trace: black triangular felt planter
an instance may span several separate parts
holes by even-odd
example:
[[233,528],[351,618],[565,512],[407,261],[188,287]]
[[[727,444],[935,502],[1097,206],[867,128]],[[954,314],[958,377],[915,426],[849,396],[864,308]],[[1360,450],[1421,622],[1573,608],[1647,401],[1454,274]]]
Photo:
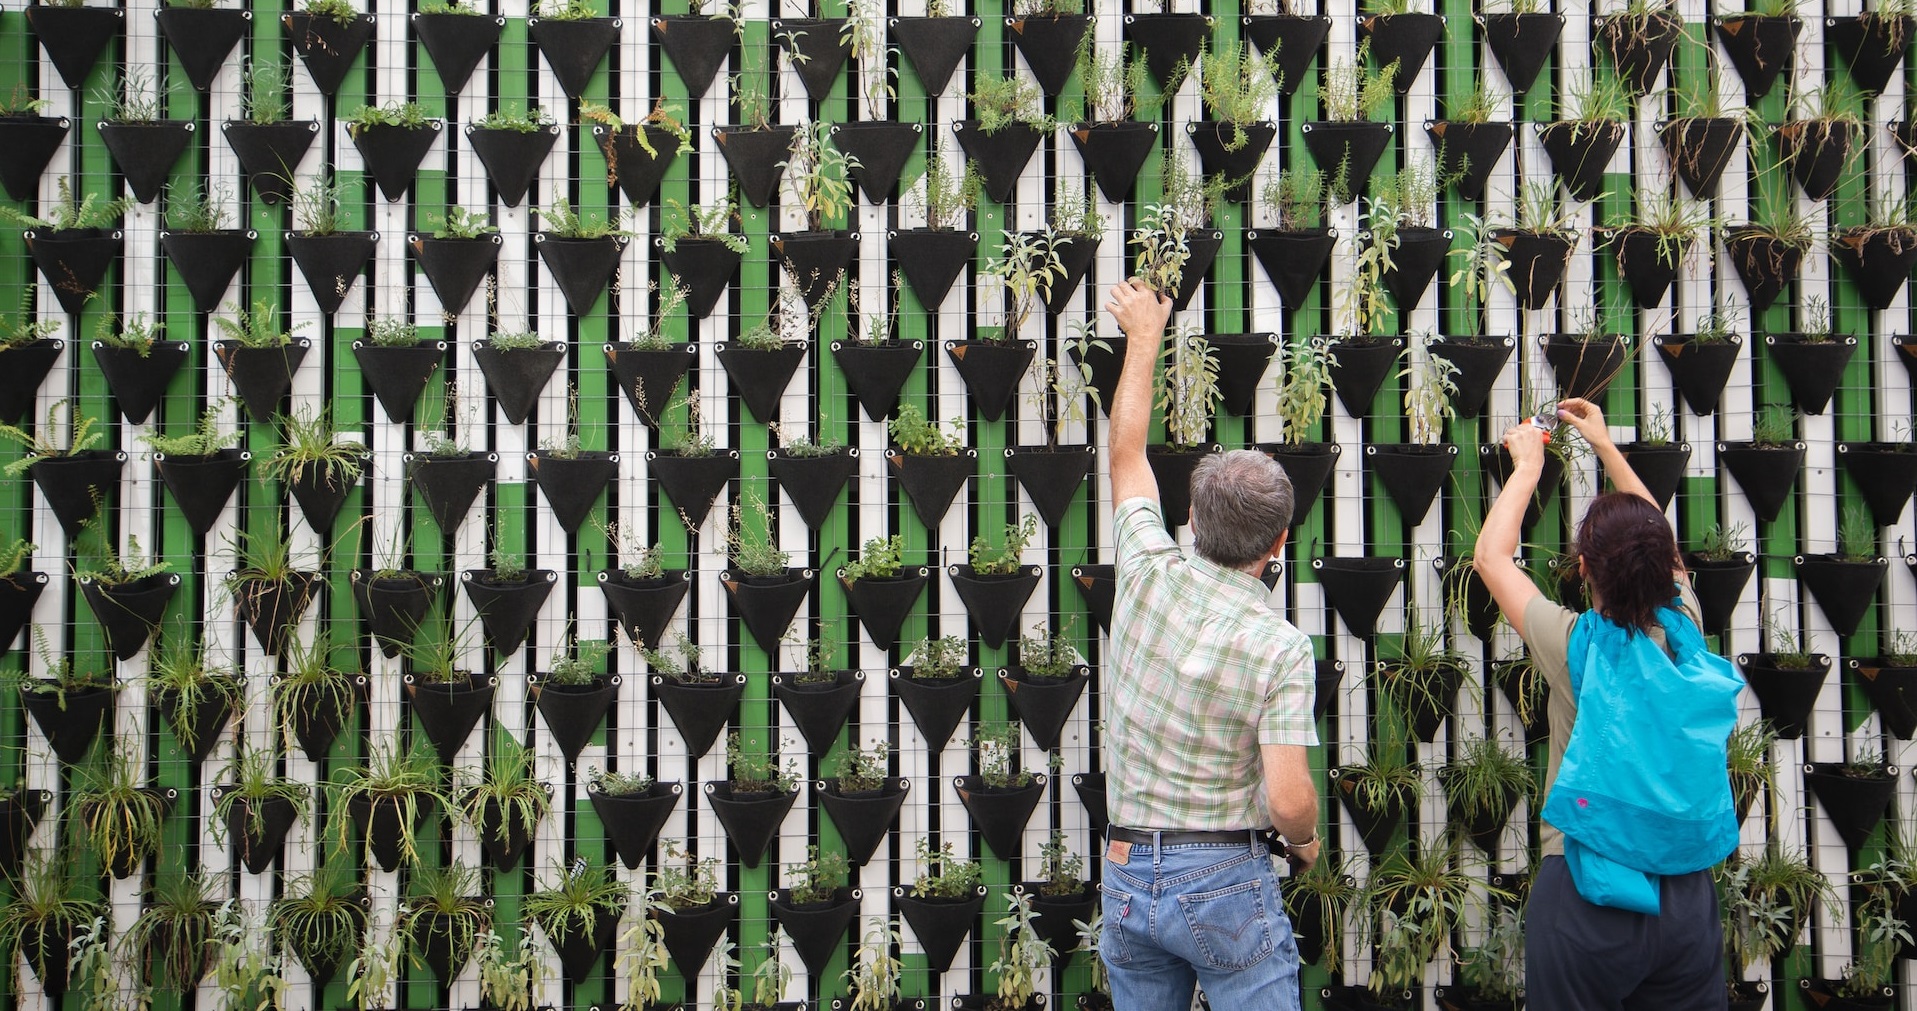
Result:
[[1848,637],[1854,634],[1883,583],[1887,572],[1887,560],[1880,558],[1864,561],[1845,560],[1831,554],[1795,555],[1794,563],[1799,584],[1809,590],[1838,636]]
[[736,25],[728,18],[690,15],[652,17],[649,22],[651,35],[668,57],[692,100],[702,98],[731,51]]
[[685,457],[669,451],[649,451],[646,457],[648,469],[687,527],[693,529],[703,523],[718,493],[741,472],[737,450],[727,450],[700,457]]
[[655,674],[649,679],[653,696],[660,701],[680,735],[687,753],[694,759],[704,758],[736,711],[745,686],[745,676],[741,674],[717,675],[718,680],[707,682],[682,681]]
[[897,17],[888,19],[889,36],[911,63],[926,94],[935,98],[942,96],[959,62],[969,54],[981,24],[979,17],[950,16],[946,17]]
[[915,369],[924,347],[923,341],[877,343],[834,341],[830,347],[834,359],[869,420],[879,421],[889,416],[896,406],[900,390]]
[[121,8],[30,4],[24,8],[25,17],[44,51],[69,89],[78,89],[84,86],[100,54],[110,42],[124,32],[125,11]]
[[1805,781],[1817,799],[1818,804],[1850,849],[1855,852],[1866,845],[1872,832],[1882,820],[1896,791],[1896,766],[1879,769],[1879,775],[1867,778],[1845,774],[1843,763],[1810,763],[1805,772]]
[[1908,443],[1840,443],[1837,448],[1839,463],[1859,488],[1878,526],[1889,526],[1897,523],[1917,490],[1917,456]]
[[321,94],[330,97],[337,93],[349,69],[374,34],[376,19],[372,14],[359,14],[344,25],[329,16],[295,12],[282,15],[281,20],[295,51],[301,58]]
[[981,673],[977,668],[964,668],[958,676],[950,678],[914,678],[910,666],[893,670],[889,675],[895,692],[933,753],[942,752],[951,740],[951,736],[978,698]]
[[734,393],[743,401],[754,418],[762,423],[776,421],[779,416],[779,404],[793,376],[806,357],[807,344],[799,341],[784,342],[778,349],[756,349],[725,343],[716,344],[715,355],[734,388]]
[[1736,659],[1740,670],[1759,702],[1763,718],[1769,721],[1781,740],[1798,740],[1805,734],[1806,720],[1825,681],[1829,668],[1829,659],[1817,654],[1811,655],[1812,667],[1805,669],[1779,668],[1771,653],[1739,654]]
[[1503,372],[1516,343],[1512,338],[1450,337],[1431,343],[1428,348],[1429,353],[1452,363],[1458,370],[1453,378],[1457,390],[1452,397],[1452,406],[1459,418],[1470,419],[1481,415],[1491,389]]
[[12,576],[0,577],[0,657],[4,657],[12,648],[30,619],[33,607],[49,582],[48,575],[40,572],[17,572]]
[[[1434,565],[1446,581],[1447,591],[1462,590],[1462,613],[1465,619],[1467,630],[1480,640],[1489,643],[1500,615],[1496,604],[1480,575],[1467,560],[1460,558],[1441,558],[1434,560]],[[1319,673],[1324,673],[1322,660]]]
[[48,740],[52,751],[61,763],[74,764],[85,759],[101,729],[110,724],[118,688],[114,686],[66,691],[63,702],[59,694],[30,691],[22,691],[21,704]]
[[1200,289],[1205,276],[1209,271],[1223,243],[1223,232],[1215,229],[1194,229],[1185,235],[1188,257],[1181,270],[1179,281],[1172,297],[1174,312],[1184,311]]
[[1438,152],[1437,172],[1440,179],[1454,178],[1457,193],[1466,200],[1475,201],[1481,198],[1489,175],[1509,146],[1515,132],[1509,122],[1484,122],[1480,123],[1436,121],[1427,123],[1426,130]]
[[454,763],[461,748],[481,717],[490,712],[498,678],[482,675],[446,684],[423,683],[412,674],[404,678],[404,690],[425,735],[432,744],[441,762],[450,766]]
[[1430,283],[1449,253],[1452,234],[1449,230],[1412,226],[1398,228],[1398,247],[1390,254],[1394,266],[1384,274],[1384,284],[1391,293],[1401,313],[1417,308]]
[[568,764],[573,764],[602,724],[618,693],[622,678],[618,675],[602,676],[585,685],[560,685],[529,678],[530,690],[537,710]]
[[1421,445],[1372,443],[1365,446],[1365,456],[1374,462],[1371,471],[1385,489],[1407,523],[1414,526],[1423,522],[1433,500],[1449,475],[1459,452],[1454,445],[1425,446]]
[[[452,985],[470,962],[473,942],[471,936],[454,936],[451,917],[446,913],[421,912],[407,920],[407,947],[444,987]],[[397,868],[386,867],[390,871]]]
[[1788,122],[1777,128],[1774,134],[1781,153],[1806,196],[1813,200],[1825,200],[1834,193],[1846,165],[1850,163],[1854,148],[1863,138],[1863,126],[1840,120],[1799,120]]
[[1880,311],[1888,309],[1909,280],[1913,264],[1917,264],[1917,228],[1905,227],[1875,229],[1867,228],[1839,230],[1830,237],[1829,248],[1834,258],[1845,266],[1871,307]]
[[637,416],[649,428],[658,430],[659,415],[669,403],[671,395],[691,368],[697,351],[696,345],[688,344],[675,349],[658,351],[616,347],[608,343],[602,347],[609,366]]
[[1072,674],[1062,678],[1036,678],[1018,667],[999,672],[999,679],[1005,690],[1015,715],[1041,749],[1048,752],[1056,748],[1065,723],[1082,694],[1090,677],[1089,668],[1077,667]]
[[[152,698],[175,739],[186,750],[191,763],[197,767],[221,743],[220,734],[234,714],[234,699],[239,687],[235,682],[212,684],[197,704],[190,708],[183,705],[179,691],[171,689],[156,689]],[[188,737],[192,742],[190,749],[184,747]]]
[[1294,494],[1291,524],[1294,528],[1309,515],[1322,494],[1331,472],[1341,454],[1341,448],[1335,443],[1302,442],[1287,444],[1264,444],[1256,447],[1272,457],[1285,471],[1292,484]]
[[496,455],[485,453],[469,453],[463,456],[444,457],[410,454],[402,458],[408,468],[408,477],[443,533],[451,533],[461,524],[483,488],[492,481],[497,462]]
[[1207,456],[1221,452],[1217,444],[1195,447],[1181,447],[1166,445],[1147,446],[1147,459],[1159,487],[1163,519],[1168,526],[1176,527],[1188,524],[1190,511],[1189,494],[1190,478],[1197,465]]
[[37,392],[65,348],[65,342],[54,338],[43,338],[23,345],[0,349],[0,423],[17,425],[33,406]]
[[1334,791],[1341,799],[1344,810],[1359,833],[1366,850],[1374,857],[1381,857],[1389,850],[1393,837],[1402,823],[1404,813],[1401,804],[1395,801],[1387,802],[1380,812],[1365,807],[1355,796],[1355,786],[1348,774],[1334,781]]
[[122,234],[118,229],[89,229],[46,231],[29,230],[25,232],[25,244],[30,255],[63,309],[70,314],[78,314],[98,292],[107,272],[121,256]]
[[[1563,461],[1554,455],[1547,454],[1534,492],[1527,503],[1521,526],[1527,530],[1535,526],[1542,515],[1543,508],[1548,505],[1562,485],[1565,469]],[[1481,464],[1502,484],[1508,481],[1514,469],[1510,453],[1501,445],[1487,445],[1479,446]]]
[[1015,45],[1047,97],[1056,97],[1075,73],[1077,63],[1075,57],[1082,39],[1091,27],[1091,16],[1080,14],[1060,14],[1049,17],[1033,16],[1006,18],[1006,26]]
[[781,450],[768,451],[768,471],[795,506],[809,529],[816,531],[824,524],[858,466],[857,449],[847,447],[823,456],[794,457]]
[[108,648],[119,661],[131,660],[143,648],[163,617],[166,608],[179,586],[180,576],[169,573],[160,573],[129,582],[110,586],[89,578],[79,580],[80,593],[104,631]]
[[1305,69],[1323,46],[1331,25],[1330,17],[1286,15],[1253,15],[1240,18],[1245,36],[1267,57],[1276,59],[1278,81],[1283,95],[1292,95],[1305,78]]
[[814,575],[812,570],[795,567],[782,576],[754,576],[724,572],[721,581],[738,614],[761,647],[768,653],[773,653],[784,636],[800,606],[811,589]]
[[795,134],[795,128],[790,126],[775,126],[763,128],[730,126],[713,128],[720,152],[738,183],[741,196],[753,207],[765,208],[777,190]]
[[[279,859],[285,838],[298,815],[291,801],[283,797],[271,796],[255,801],[244,797],[236,798],[229,808],[226,825],[232,851],[251,874],[263,874]],[[229,788],[216,788],[213,799],[218,800],[221,791]],[[257,807],[258,829],[253,825]]]
[[840,792],[837,779],[820,781],[814,791],[817,800],[830,816],[841,837],[847,859],[856,866],[865,866],[887,834],[909,791],[909,782],[896,778],[888,778],[880,790],[858,795],[848,795]]
[[846,592],[849,605],[875,646],[889,652],[898,645],[898,635],[903,623],[921,595],[928,580],[929,570],[923,567],[913,570],[902,569],[897,579],[881,579],[870,577],[849,583],[840,580]]
[[1186,131],[1198,154],[1202,170],[1207,177],[1222,177],[1236,182],[1223,193],[1225,201],[1242,202],[1249,198],[1251,181],[1250,176],[1254,173],[1276,135],[1276,127],[1269,122],[1253,123],[1236,129],[1229,123],[1202,120],[1186,124]]
[[206,456],[172,456],[154,453],[155,467],[165,486],[196,535],[204,537],[218,521],[234,490],[245,476],[250,454],[238,449],[225,449]]
[[1089,445],[1048,448],[1043,446],[1011,447],[1005,453],[1006,470],[1015,477],[1048,527],[1058,527],[1089,473],[1095,449]]
[[689,978],[700,971],[720,937],[725,935],[737,916],[738,895],[726,893],[716,896],[714,901],[703,907],[680,911],[667,908],[659,911],[658,917],[664,930],[664,942],[672,960],[677,963],[682,974]]
[[422,341],[411,347],[369,345],[362,341],[353,341],[352,349],[364,381],[372,390],[390,421],[402,424],[410,420],[417,402],[432,374],[439,368],[447,347],[445,341]]
[[743,865],[748,868],[756,868],[762,860],[769,843],[796,800],[797,792],[784,793],[772,792],[756,795],[736,796],[727,782],[707,782],[705,786],[708,801]]
[[1539,339],[1562,396],[1586,398],[1601,405],[1609,385],[1629,359],[1629,350],[1622,336],[1610,336],[1588,341],[1577,335],[1558,334]]
[[959,274],[972,259],[978,244],[978,233],[946,229],[919,228],[888,232],[888,248],[914,293],[926,307],[935,309],[942,304]]
[[1392,371],[1403,349],[1403,338],[1367,338],[1362,341],[1345,339],[1335,342],[1331,348],[1332,361],[1330,372],[1338,398],[1350,416],[1360,418],[1367,416],[1370,407],[1385,379]]
[[412,13],[410,20],[431,61],[445,91],[453,96],[460,93],[481,61],[489,54],[502,35],[505,22],[503,17],[474,16],[470,14]]
[[419,128],[390,125],[368,125],[355,131],[349,128],[349,137],[361,155],[365,170],[373,176],[380,192],[390,202],[401,201],[411,188],[421,162],[437,140],[444,126],[443,120],[434,119]]
[[225,341],[214,341],[214,352],[247,408],[247,413],[254,421],[267,422],[277,413],[281,402],[290,391],[293,377],[312,345],[307,338],[295,338],[291,344],[280,347],[249,347]]
[[1104,773],[1084,773],[1072,775],[1072,784],[1082,806],[1086,809],[1088,825],[1096,835],[1102,836],[1109,824],[1107,798],[1106,777]]
[[617,268],[625,240],[619,237],[584,239],[561,238],[542,232],[535,235],[535,248],[564,296],[569,310],[576,316],[590,315]]
[[636,645],[657,649],[664,630],[688,593],[691,584],[689,570],[667,570],[660,578],[648,580],[631,580],[617,569],[599,572],[597,579],[610,608],[624,630]]
[[[594,126],[592,132],[608,167],[608,175],[617,180],[620,190],[631,203],[644,206],[653,203],[665,175],[678,156],[680,145],[678,138],[663,128],[643,124],[637,130],[624,129],[614,132],[603,126]],[[648,152],[645,145],[650,145],[652,150]]]
[[29,468],[29,474],[69,539],[77,538],[82,530],[82,524],[96,513],[94,498],[97,492],[104,510],[112,508],[125,458],[124,453],[96,450],[86,450],[64,456],[39,458]]
[[1357,19],[1361,34],[1369,39],[1371,56],[1381,68],[1396,62],[1400,66],[1392,82],[1398,96],[1404,96],[1414,87],[1434,46],[1444,35],[1444,20],[1440,15],[1421,13],[1363,16]]
[[1108,564],[1084,564],[1071,568],[1072,582],[1100,628],[1108,631],[1115,595],[1115,566]]
[[1774,334],[1765,336],[1764,343],[1791,391],[1793,404],[1806,414],[1821,415],[1827,408],[1856,349],[1856,337],[1846,336],[1813,342],[1791,334]]
[[966,156],[977,163],[983,182],[986,196],[995,203],[1004,203],[1010,200],[1020,176],[1036,151],[1043,134],[1036,128],[1023,122],[1009,122],[994,133],[987,133],[980,128],[977,120],[965,119],[953,123],[954,136]]
[[799,289],[809,309],[817,310],[826,297],[843,285],[842,280],[858,251],[859,234],[840,231],[810,231],[770,235],[771,257],[783,266],[792,283]]
[[1100,238],[1081,234],[1065,234],[1059,236],[1054,250],[1063,268],[1055,277],[1049,293],[1043,296],[1049,314],[1056,316],[1070,307],[1073,298],[1090,269]]
[[230,230],[196,233],[162,230],[159,237],[167,258],[184,282],[198,311],[209,312],[218,308],[225,300],[225,295],[240,267],[247,259],[258,236],[252,230]]
[[[1173,91],[1199,59],[1214,25],[1214,19],[1203,13],[1124,14],[1122,21],[1125,40],[1143,51],[1148,71],[1163,91]],[[1123,196],[1112,199],[1123,201]]]
[[1671,372],[1677,389],[1694,414],[1704,416],[1715,412],[1730,373],[1741,351],[1741,341],[1733,335],[1729,340],[1701,343],[1685,335],[1663,335],[1653,339],[1660,355]]
[[471,239],[440,239],[411,233],[407,239],[408,246],[439,299],[444,310],[455,314],[462,312],[479,286],[497,262],[503,241],[497,234]]
[[441,577],[426,573],[404,573],[394,576],[380,577],[367,570],[354,569],[350,575],[351,590],[365,631],[375,637],[383,655],[389,659],[398,657],[413,640],[429,612],[433,610],[442,587]]
[[547,450],[528,453],[528,467],[554,516],[568,535],[577,533],[608,486],[618,475],[619,454],[600,451],[582,451],[573,457],[559,457]]
[[622,863],[630,870],[637,869],[647,858],[665,822],[678,803],[684,788],[677,782],[655,782],[644,794],[607,795],[589,786],[586,792],[593,809],[600,819]]
[[888,467],[904,490],[917,516],[928,529],[937,530],[954,497],[978,469],[976,450],[967,449],[948,456],[909,456],[889,447],[886,452]]
[[1010,788],[987,788],[979,776],[957,776],[954,781],[958,794],[978,832],[994,855],[1007,860],[1016,858],[1021,850],[1020,841],[1025,828],[1045,789],[1046,777],[1036,774],[1029,785]]
[[1671,251],[1669,257],[1659,249],[1661,238],[1658,233],[1647,228],[1628,227],[1612,233],[1611,240],[1615,245],[1615,254],[1619,269],[1626,281],[1636,306],[1642,309],[1656,309],[1662,304],[1676,278],[1686,242]]
[[192,121],[120,122],[102,122],[95,125],[115,165],[120,171],[139,203],[150,203],[158,197],[172,168],[195,135],[195,125]]
[[1335,186],[1336,178],[1342,166],[1345,180],[1345,191],[1352,194],[1362,193],[1379,159],[1390,142],[1394,131],[1391,124],[1370,122],[1340,122],[1317,121],[1304,124],[1303,141],[1313,160],[1326,177],[1328,187]]
[[859,912],[858,892],[847,887],[835,890],[832,900],[803,906],[793,906],[788,889],[778,889],[771,893],[769,904],[775,919],[783,929],[810,976],[817,977],[823,973],[829,961],[842,947],[847,929]]
[[891,199],[906,161],[918,149],[924,128],[921,124],[890,121],[836,123],[829,128],[833,142],[842,151],[858,161],[849,171],[869,202],[880,205]]
[[1802,20],[1794,16],[1770,16],[1751,14],[1731,14],[1717,19],[1714,26],[1717,38],[1745,86],[1748,101],[1754,102],[1768,94],[1783,71],[1790,66],[1796,40],[1802,28]]
[[1001,648],[1017,627],[1025,604],[1035,590],[1043,569],[1037,566],[1022,566],[1017,574],[981,576],[968,563],[947,566],[947,573],[980,639],[992,649]]
[[1159,134],[1157,123],[1115,122],[1081,123],[1070,126],[1067,132],[1082,159],[1107,199],[1117,202],[1128,201],[1143,164],[1156,147]]
[[1852,681],[1864,694],[1878,713],[1885,728],[1901,740],[1910,740],[1917,732],[1917,667],[1899,666],[1886,662],[1888,658],[1855,659],[1846,660],[1846,666],[1852,673]]
[[809,99],[816,104],[827,99],[851,51],[851,38],[846,33],[847,19],[833,18],[822,19],[802,18],[786,19],[772,18],[770,30],[783,54],[786,65],[796,71]]
[[[368,682],[364,674],[355,676],[345,689],[329,701],[322,697],[314,705],[296,710],[291,717],[290,726],[294,739],[309,760],[317,763],[325,758],[343,726],[348,713],[358,706],[353,694],[365,696]],[[279,680],[276,675],[273,683],[278,686]]]
[[1796,278],[1801,266],[1804,248],[1791,245],[1782,240],[1751,227],[1733,227],[1727,232],[1726,251],[1738,276],[1747,289],[1750,314],[1754,316],[1768,310],[1785,287]]
[[1327,227],[1295,231],[1249,230],[1246,235],[1246,242],[1278,292],[1287,312],[1296,311],[1319,284],[1336,239]]
[[772,674],[773,694],[783,705],[806,742],[809,754],[822,758],[830,749],[858,701],[864,675],[860,672],[846,670],[833,673],[830,682],[800,682],[795,674]]
[[[585,983],[592,975],[601,959],[613,944],[624,911],[623,906],[598,907],[590,932],[584,923],[571,913],[563,914],[566,923],[561,927],[558,917],[537,920],[558,954],[563,978],[574,986]],[[555,939],[556,931],[563,940]]]
[[1045,894],[1042,889],[1048,882],[1024,881],[1018,886],[1032,898],[1032,906],[1037,916],[1034,926],[1036,934],[1058,952],[1066,953],[1060,960],[1060,968],[1069,967],[1070,953],[1076,950],[1077,936],[1073,921],[1088,922],[1092,915],[1093,907],[1100,902],[1100,896],[1095,887],[1089,883],[1081,885],[1077,892],[1055,896]]
[[1638,15],[1616,14],[1594,19],[1595,46],[1609,57],[1621,81],[1633,96],[1643,96],[1652,90],[1661,76],[1682,33],[1682,20],[1675,15],[1664,11],[1642,14],[1643,23],[1633,23]]
[[1327,599],[1350,630],[1362,638],[1374,633],[1376,618],[1404,578],[1405,565],[1402,559],[1370,556],[1340,557],[1327,555],[1312,560],[1311,565]]
[[1018,385],[1036,355],[1036,343],[1029,341],[1001,342],[977,339],[945,342],[945,349],[964,383],[975,411],[987,421],[1000,421]]
[[1676,173],[1698,199],[1714,198],[1722,174],[1743,135],[1744,128],[1740,120],[1728,117],[1687,117],[1669,120],[1658,127],[1658,136]]
[[338,310],[366,267],[377,247],[379,236],[377,232],[342,232],[329,235],[301,235],[288,232],[284,237],[287,250],[299,267],[322,313],[330,315]]
[[738,273],[744,255],[717,239],[680,238],[671,250],[659,249],[668,272],[680,282],[687,295],[687,309],[694,319],[708,318]]
[[1623,124],[1610,119],[1593,122],[1559,121],[1538,126],[1538,137],[1551,161],[1555,172],[1576,200],[1587,201],[1595,199],[1602,192],[1603,177],[1612,158],[1626,134]]
[[1658,445],[1627,443],[1618,447],[1661,509],[1667,508],[1678,488],[1691,455],[1691,447],[1684,443],[1669,443]]
[[315,586],[320,578],[318,573],[294,570],[280,580],[256,578],[234,580],[231,588],[237,613],[247,624],[257,642],[271,655],[278,656],[282,654],[290,636],[315,594]]
[[930,969],[938,973],[947,972],[972,929],[985,902],[987,889],[981,884],[971,897],[933,899],[913,897],[907,888],[895,887],[893,891],[894,902],[922,948]]
[[566,354],[564,344],[549,341],[537,348],[503,351],[482,343],[472,349],[475,360],[486,379],[488,388],[506,419],[514,425],[523,424],[537,405],[539,395]]
[[516,207],[522,202],[559,137],[558,125],[548,125],[529,132],[511,129],[484,129],[468,124],[464,132],[470,146],[481,162],[491,183],[498,192],[499,200],[509,207]]
[[1767,523],[1775,521],[1783,505],[1789,499],[1804,461],[1805,449],[1802,441],[1789,446],[1761,447],[1746,443],[1719,443],[1717,448],[1720,461],[1730,472],[1760,520]]
[[169,45],[194,89],[201,92],[208,91],[237,43],[249,30],[252,19],[251,11],[226,9],[200,9],[168,6],[154,11],[160,34]]
[[291,201],[295,171],[318,133],[318,124],[310,120],[262,124],[230,120],[223,123],[223,133],[234,151],[256,194],[267,204],[274,205]]
[[1864,93],[1873,95],[1882,92],[1904,57],[1912,37],[1913,19],[1906,15],[1870,13],[1859,17],[1826,18],[1826,41],[1847,68],[1852,79]]
[[534,17],[527,20],[529,35],[542,54],[568,98],[577,100],[583,95],[595,72],[620,34],[621,20],[616,18],[600,17],[578,20],[561,20]]
[[13,201],[22,202],[37,198],[38,180],[64,140],[70,127],[70,120],[65,117],[14,116],[0,118],[0,149],[8,152],[0,158],[0,183]]

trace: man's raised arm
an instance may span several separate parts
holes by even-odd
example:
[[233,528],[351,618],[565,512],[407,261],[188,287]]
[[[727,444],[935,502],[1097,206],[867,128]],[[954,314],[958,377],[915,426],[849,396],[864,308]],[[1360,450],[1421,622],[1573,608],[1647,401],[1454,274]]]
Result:
[[1110,459],[1111,501],[1113,505],[1135,498],[1158,499],[1158,487],[1144,451],[1152,413],[1151,378],[1171,311],[1171,303],[1136,278],[1112,286],[1106,307],[1127,337],[1126,358],[1108,410],[1107,451]]

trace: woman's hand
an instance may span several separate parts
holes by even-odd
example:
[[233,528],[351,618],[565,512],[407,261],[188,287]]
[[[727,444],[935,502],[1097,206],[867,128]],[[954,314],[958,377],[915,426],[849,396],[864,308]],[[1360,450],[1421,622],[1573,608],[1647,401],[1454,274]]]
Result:
[[1530,423],[1521,423],[1508,428],[1504,435],[1503,442],[1511,457],[1514,469],[1529,464],[1542,468],[1544,453],[1545,431]]
[[1610,441],[1608,429],[1600,408],[1584,398],[1568,398],[1559,402],[1557,406],[1557,417],[1574,427],[1587,442],[1595,448]]

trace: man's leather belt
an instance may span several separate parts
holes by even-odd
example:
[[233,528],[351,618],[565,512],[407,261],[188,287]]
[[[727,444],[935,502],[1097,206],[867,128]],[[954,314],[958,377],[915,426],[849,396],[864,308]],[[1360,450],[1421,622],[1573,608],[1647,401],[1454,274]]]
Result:
[[1158,845],[1165,846],[1208,844],[1249,844],[1261,830],[1246,829],[1210,831],[1155,831],[1139,830],[1112,825],[1107,828],[1108,840],[1148,846]]

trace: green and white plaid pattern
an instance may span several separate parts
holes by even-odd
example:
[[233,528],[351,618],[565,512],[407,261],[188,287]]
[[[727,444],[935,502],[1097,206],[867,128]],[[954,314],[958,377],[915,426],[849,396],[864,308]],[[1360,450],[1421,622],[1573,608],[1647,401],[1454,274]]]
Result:
[[1156,501],[1132,498],[1118,506],[1115,516],[1117,594],[1111,626],[1111,664],[1104,696],[1109,817],[1114,825],[1145,829],[1216,830],[1268,827],[1271,823],[1264,801],[1260,744],[1312,746],[1319,744],[1313,719],[1314,671],[1311,640],[1269,606],[1267,588],[1253,576],[1184,555],[1166,530]]

